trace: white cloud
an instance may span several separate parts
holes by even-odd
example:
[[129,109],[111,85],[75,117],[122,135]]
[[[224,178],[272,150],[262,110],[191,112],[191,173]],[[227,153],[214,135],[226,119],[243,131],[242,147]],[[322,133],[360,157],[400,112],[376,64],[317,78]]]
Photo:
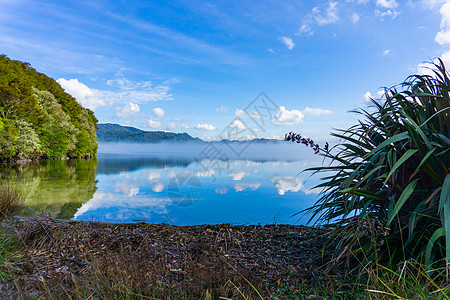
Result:
[[124,195],[131,198],[132,197],[136,196],[139,192],[140,190],[138,185],[137,184],[123,181],[120,181],[115,184],[115,190],[116,192],[120,192]]
[[318,115],[331,114],[332,112],[333,111],[324,109],[318,108],[313,108],[307,107],[301,111],[305,114],[310,114],[320,116]]
[[[437,5],[443,4],[440,8],[441,21],[440,26],[441,30],[437,33],[435,37],[435,41],[440,45],[450,45],[450,0],[431,0],[427,1],[423,0],[421,4],[427,5],[431,10]],[[417,72],[422,75],[428,75],[433,76],[435,75],[433,71],[434,67],[433,64],[427,62],[418,65]],[[440,57],[446,66],[450,66],[450,51],[442,53]]]
[[388,16],[394,19],[399,15],[399,11],[389,9],[385,11],[375,10],[375,15],[379,17],[383,22],[384,18],[384,17]]
[[303,24],[299,29],[297,33],[296,34],[296,35],[300,35],[304,34],[309,35],[313,35],[314,33],[311,28],[308,24]]
[[383,56],[386,56],[390,54],[391,50],[389,49],[387,49],[383,51]]
[[215,191],[217,194],[222,194],[220,195],[224,194],[227,194],[228,192],[228,188],[226,187],[222,187],[224,188],[216,188]]
[[172,177],[176,176],[176,171],[175,171],[171,169],[170,170],[166,170],[166,172],[167,176],[172,178]]
[[266,49],[271,53],[273,54],[276,52],[272,49],[270,48]]
[[377,96],[380,98],[385,97],[386,91],[385,90],[381,90],[377,92]]
[[[417,69],[417,73],[421,75],[424,75],[435,76],[434,70],[436,69],[433,64],[429,62],[425,62],[418,65]],[[442,53],[440,57],[446,67],[450,67],[450,50],[446,52]],[[438,63],[437,59],[436,61],[435,59],[434,63]]]
[[281,37],[280,38],[281,42],[290,50],[294,50],[292,49],[296,46],[295,45],[292,39],[288,37],[283,36]]
[[228,112],[228,108],[223,106],[219,106],[221,107],[216,108],[216,112],[221,112],[226,113]]
[[163,191],[164,187],[165,186],[161,183],[157,183],[153,185],[152,185],[151,189],[155,192],[157,192],[158,193]]
[[443,45],[450,44],[450,1],[447,1],[442,5],[440,9],[441,19],[441,23],[440,25],[441,31],[438,32],[435,37],[435,40],[438,44]]
[[182,123],[180,126],[185,129],[190,129],[190,126],[188,124]]
[[231,172],[228,174],[231,179],[232,177],[232,180],[237,181],[243,180],[242,179],[242,178],[248,175],[249,175],[249,173],[244,171],[238,171],[234,172]]
[[232,128],[237,128],[239,130],[246,130],[247,128],[247,127],[241,120],[237,119],[236,119],[228,126]]
[[161,176],[161,173],[157,171],[151,171],[147,173],[146,176],[149,181],[152,182],[159,180]]
[[448,52],[444,52],[441,56],[440,58],[441,58],[443,62],[446,66],[450,66],[450,51],[446,51]]
[[388,9],[393,9],[398,7],[398,5],[396,1],[394,0],[377,0],[376,3],[377,6]]
[[215,175],[215,170],[213,169],[210,169],[202,171],[198,171],[194,174],[198,177],[210,177],[214,175]]
[[368,0],[356,0],[358,1],[354,0],[346,0],[346,2],[352,2],[350,3],[357,2],[359,4],[366,4],[370,1]]
[[371,101],[372,98],[373,100],[373,96],[368,90],[363,96],[363,98],[362,96],[364,102],[368,102],[367,103]]
[[74,219],[90,219],[90,211],[100,208],[119,208],[118,211],[112,214],[105,214],[103,220],[113,221],[119,219],[123,220],[140,219],[151,219],[151,212],[164,215],[167,211],[166,207],[173,203],[166,197],[155,198],[145,197],[137,197],[133,198],[133,201],[127,201],[123,196],[115,194],[99,192],[97,190],[92,199],[82,205],[74,215]]
[[209,131],[213,131],[217,128],[211,124],[206,124],[206,123],[204,124],[197,124],[195,127],[196,129],[201,130]]
[[176,128],[176,124],[172,122],[173,123],[169,123],[167,126],[168,130],[172,130]]
[[160,117],[164,116],[165,112],[162,108],[156,107],[157,108],[153,108],[152,111],[153,115],[157,116],[155,117]]
[[108,80],[107,83],[109,86],[114,87],[118,89],[118,91],[104,91],[105,97],[114,101],[130,101],[139,103],[143,102],[164,101],[173,99],[171,94],[169,93],[170,89],[170,84],[178,82],[173,80],[169,81],[166,81],[161,84],[155,85],[150,81],[137,82],[131,81],[123,77],[111,80]]
[[316,7],[313,8],[312,13],[313,17],[318,24],[321,25],[325,25],[333,23],[335,23],[339,20],[337,2],[329,1],[327,9],[326,7],[325,12],[323,15],[320,9]]
[[257,182],[255,183],[241,183],[233,184],[234,188],[235,188],[236,192],[240,192],[245,190],[248,189],[254,190],[258,189],[261,185],[261,183]]
[[304,189],[303,191],[306,192],[304,193],[308,195],[313,194],[319,194],[322,190],[322,188],[312,188],[308,189]]
[[259,113],[255,111],[250,113],[246,112],[245,111],[240,109],[236,109],[234,116],[234,117],[239,118],[257,118],[261,119],[263,117]]
[[302,179],[300,178],[289,176],[276,176],[271,179],[277,189],[277,191],[279,195],[283,195],[288,191],[296,192],[300,191],[303,187]]
[[436,42],[441,45],[445,45],[450,44],[450,30],[449,32],[447,28],[446,30],[442,30],[436,34],[435,39]]
[[78,79],[71,79],[67,80],[63,78],[59,78],[57,81],[65,91],[71,95],[84,107],[89,109],[94,110],[99,107],[105,106],[107,105],[104,99],[104,96],[102,92],[98,90],[89,88],[84,84],[78,81]]
[[119,118],[124,118],[128,117],[135,116],[140,112],[140,108],[139,105],[131,102],[127,102],[123,107],[117,107],[116,110],[116,116]]
[[351,17],[352,24],[353,22],[354,24],[359,22],[360,18],[360,17],[357,13],[353,13]]
[[290,111],[285,108],[284,106],[280,106],[278,112],[275,116],[272,122],[277,125],[291,125],[303,123],[304,114],[300,111],[295,109]]
[[431,63],[425,62],[427,63],[422,63],[417,66],[417,73],[421,75],[428,75],[433,76],[434,72],[433,74],[432,68],[433,70],[433,65]]
[[241,117],[245,115],[245,114],[244,110],[238,109],[236,109],[234,116],[237,117]]
[[446,2],[448,0],[421,0],[420,3],[430,9],[432,9],[436,6]]
[[161,122],[157,119],[150,118],[146,124],[144,125],[147,127],[153,128],[157,128],[161,127]]

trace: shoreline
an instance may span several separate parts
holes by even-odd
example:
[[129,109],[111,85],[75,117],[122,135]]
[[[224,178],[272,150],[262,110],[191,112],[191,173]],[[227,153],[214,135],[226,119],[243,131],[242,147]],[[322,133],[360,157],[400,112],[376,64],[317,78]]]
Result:
[[56,222],[67,223],[69,224],[74,223],[74,224],[81,223],[91,223],[97,225],[119,226],[134,225],[158,225],[180,227],[185,227],[208,226],[227,226],[231,227],[252,226],[282,226],[303,227],[312,229],[323,230],[327,230],[320,226],[315,226],[300,224],[280,224],[276,223],[258,224],[243,224],[223,223],[213,224],[209,223],[190,225],[179,225],[171,223],[153,223],[147,222],[143,220],[139,220],[134,222],[107,222],[91,220],[83,220],[61,219],[49,217],[23,216],[17,215],[10,218],[23,222],[30,221],[39,221],[52,220]]
[[[174,292],[183,294],[183,298],[196,298],[207,290],[218,296],[232,298],[239,296],[238,290],[250,294],[255,292],[249,283],[258,288],[258,292],[267,297],[276,294],[281,286],[290,294],[300,296],[300,287],[313,285],[324,281],[327,264],[331,261],[333,244],[327,236],[328,230],[300,225],[233,225],[229,224],[181,226],[161,224],[137,223],[103,223],[88,221],[61,221],[49,218],[32,218],[16,217],[4,222],[4,227],[9,228],[15,239],[23,243],[18,252],[21,258],[12,263],[12,276],[15,280],[0,285],[0,292],[12,298],[22,296],[66,297],[65,292],[74,288],[74,282],[87,291],[99,290],[98,284],[104,285],[108,282],[95,282],[94,278],[103,278],[107,281],[128,278],[127,285],[141,289],[141,295],[155,297],[154,292],[160,290],[162,298],[174,297]],[[45,284],[52,287],[53,294],[45,295]],[[233,283],[238,289],[234,288],[229,282]],[[167,289],[168,285],[175,289]]]

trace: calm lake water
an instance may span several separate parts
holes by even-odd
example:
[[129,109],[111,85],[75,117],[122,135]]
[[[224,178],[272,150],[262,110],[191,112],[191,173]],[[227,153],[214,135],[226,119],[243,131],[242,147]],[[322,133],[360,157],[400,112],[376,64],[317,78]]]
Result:
[[254,145],[238,155],[229,152],[217,158],[211,157],[212,149],[205,149],[205,145],[195,146],[184,145],[176,147],[169,145],[127,145],[105,144],[100,146],[97,157],[89,160],[49,161],[42,161],[16,165],[4,164],[0,166],[0,178],[18,186],[27,193],[26,206],[21,215],[30,216],[48,214],[56,218],[110,222],[133,222],[166,223],[178,225],[213,224],[221,223],[244,224],[304,224],[308,216],[293,215],[316,202],[317,194],[310,188],[318,183],[312,179],[305,180],[310,174],[300,172],[306,167],[319,164],[320,160],[298,145]]

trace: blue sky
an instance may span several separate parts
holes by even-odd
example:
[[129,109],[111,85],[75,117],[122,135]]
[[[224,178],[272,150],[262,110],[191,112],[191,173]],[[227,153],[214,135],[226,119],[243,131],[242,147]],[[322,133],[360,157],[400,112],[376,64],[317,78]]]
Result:
[[243,127],[235,118],[249,119],[241,112],[260,92],[264,92],[279,107],[266,121],[263,128],[253,128],[251,136],[280,137],[292,130],[318,140],[326,140],[332,128],[344,128],[355,122],[356,116],[348,111],[365,105],[367,96],[377,97],[380,88],[400,83],[409,75],[420,71],[422,62],[438,57],[450,62],[450,1],[428,0],[392,0],[280,1],[121,1],[64,1],[0,0],[0,51],[13,59],[30,62],[33,67],[56,80],[84,106],[93,109],[100,122],[125,124],[147,130],[165,130],[188,133],[205,139],[215,139],[230,123],[237,128]]

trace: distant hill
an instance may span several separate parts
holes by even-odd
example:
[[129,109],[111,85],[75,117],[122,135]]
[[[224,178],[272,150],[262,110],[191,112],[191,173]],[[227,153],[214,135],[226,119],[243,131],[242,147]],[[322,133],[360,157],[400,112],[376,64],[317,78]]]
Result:
[[[127,143],[148,143],[171,142],[191,142],[206,143],[203,140],[193,137],[186,133],[177,133],[162,131],[145,131],[134,127],[108,123],[98,123],[98,130],[96,131],[98,142],[103,142],[116,143],[120,142]],[[276,143],[285,142],[280,140],[261,138],[256,138],[247,142],[258,143],[274,144]],[[218,144],[227,143],[242,143],[242,141],[224,139],[219,141],[213,141],[212,143]]]
[[115,124],[105,123],[107,124],[99,124],[97,125],[99,129],[96,131],[98,140],[98,142],[114,142],[137,143],[148,143],[171,142],[197,142],[201,143],[203,142],[200,138],[195,138],[186,133],[177,133],[161,131],[145,131],[132,127]]

